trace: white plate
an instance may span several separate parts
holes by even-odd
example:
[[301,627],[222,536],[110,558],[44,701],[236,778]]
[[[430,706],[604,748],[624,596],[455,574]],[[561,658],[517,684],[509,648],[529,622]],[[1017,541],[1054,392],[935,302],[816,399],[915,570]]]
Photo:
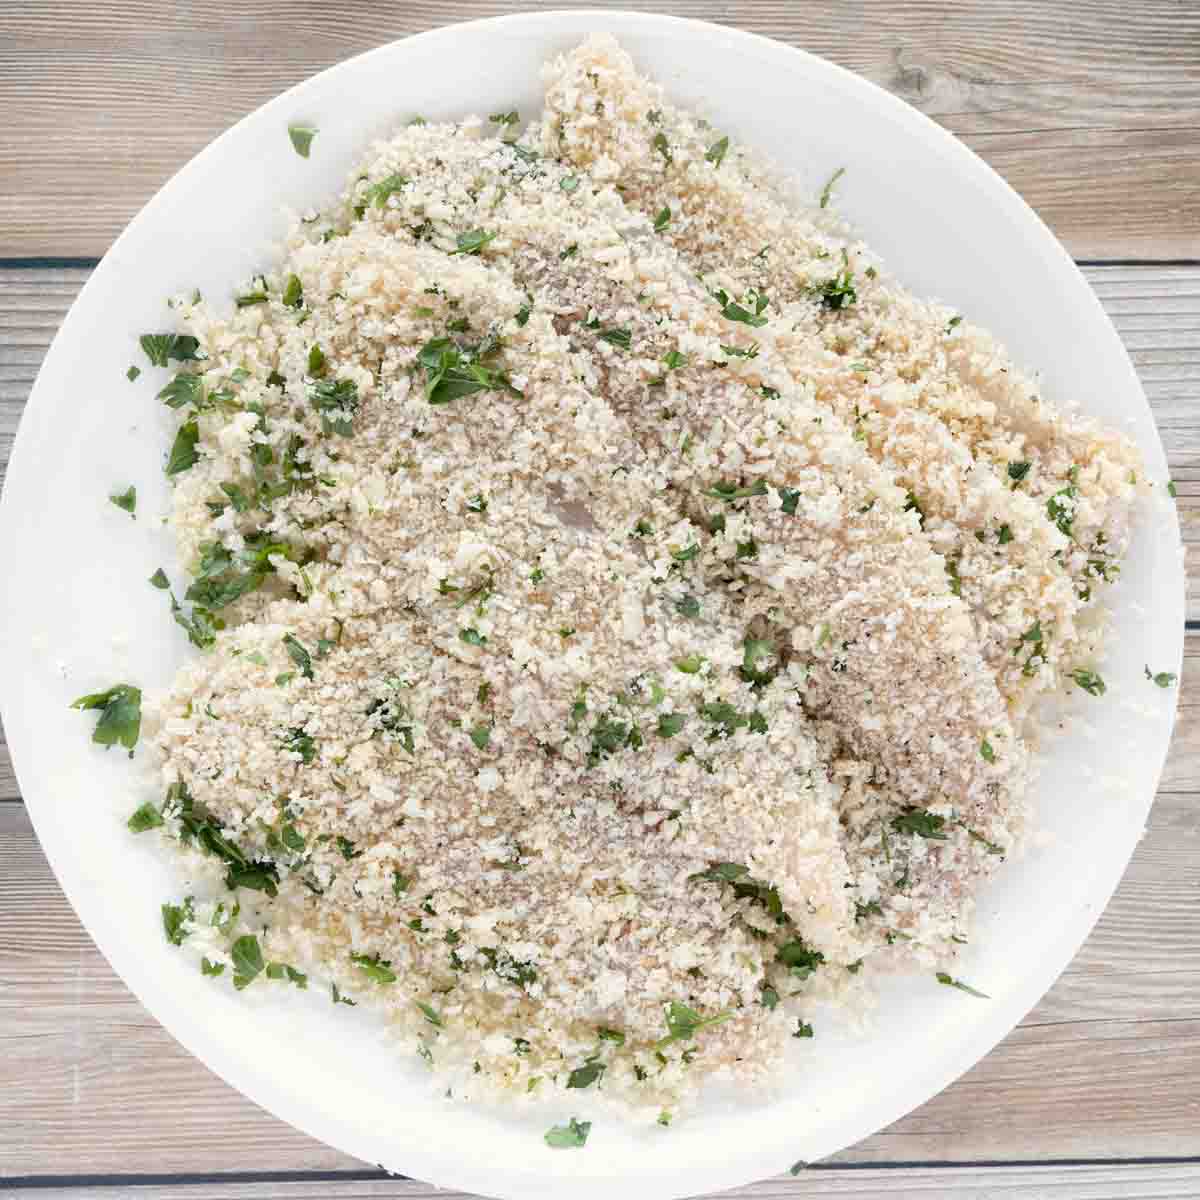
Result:
[[[980,1002],[924,978],[895,981],[884,989],[875,1031],[860,1041],[832,1034],[796,1044],[781,1096],[711,1104],[669,1130],[631,1132],[610,1116],[598,1118],[584,1151],[549,1151],[540,1136],[551,1121],[589,1115],[586,1103],[526,1114],[459,1107],[433,1099],[408,1066],[382,1052],[369,1021],[318,996],[277,1013],[274,990],[215,988],[162,939],[158,903],[182,892],[169,866],[124,831],[123,820],[136,804],[128,761],[88,743],[92,720],[66,708],[77,695],[122,680],[159,687],[190,651],[146,577],[174,560],[156,514],[165,511],[166,416],[152,397],[158,372],[126,383],[140,333],[172,327],[165,296],[194,286],[220,297],[264,262],[283,227],[279,206],[306,207],[334,192],[369,138],[417,112],[432,117],[538,106],[540,64],[593,30],[611,31],[680,101],[703,106],[731,136],[753,144],[799,173],[813,194],[836,167],[846,166],[841,207],[914,291],[937,295],[1000,335],[1023,365],[1042,368],[1046,396],[1078,403],[1137,438],[1153,479],[1166,480],[1165,458],[1141,389],[1116,333],[1065,251],[1016,193],[963,145],[916,111],[852,73],[769,40],[709,25],[645,14],[577,12],[513,16],[426,32],[343,63],[278,97],[216,140],[162,189],[116,242],[79,296],[48,354],[22,421],[0,511],[0,675],[5,725],[26,802],[46,853],[83,923],[120,975],[157,1019],[210,1068],[269,1111],[349,1154],[441,1185],[504,1197],[611,1197],[673,1197],[736,1185],[826,1156],[893,1121],[937,1092],[986,1053],[1034,1004],[1068,962],[1102,911],[1140,835],[1172,730],[1174,697],[1145,683],[1142,664],[1178,671],[1183,637],[1183,577],[1178,525],[1168,504],[1150,510],[1113,601],[1117,610],[1106,697],[1077,704],[1089,720],[1053,746],[1036,796],[1042,825],[1054,840],[1005,867],[982,897],[976,950],[961,972],[993,999]],[[285,126],[302,119],[321,127],[309,161],[293,153]],[[140,494],[136,523],[105,500],[131,480]]]

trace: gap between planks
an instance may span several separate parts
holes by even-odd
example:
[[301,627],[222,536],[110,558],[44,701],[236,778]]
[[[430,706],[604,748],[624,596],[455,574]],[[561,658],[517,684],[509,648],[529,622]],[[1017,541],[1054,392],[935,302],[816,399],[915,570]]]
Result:
[[[1081,1200],[1193,1200],[1200,1192],[1200,1163],[1162,1163],[1021,1166],[995,1165],[961,1168],[906,1166],[891,1168],[808,1170],[795,1177],[783,1176],[721,1193],[722,1200],[804,1200],[808,1198],[845,1197],[865,1200]],[[442,1190],[411,1180],[325,1176],[320,1178],[215,1179],[119,1178],[106,1182],[35,1184],[38,1200],[81,1200],[85,1195],[110,1200],[472,1200],[464,1193]],[[0,1196],[32,1197],[20,1185],[0,1186]]]

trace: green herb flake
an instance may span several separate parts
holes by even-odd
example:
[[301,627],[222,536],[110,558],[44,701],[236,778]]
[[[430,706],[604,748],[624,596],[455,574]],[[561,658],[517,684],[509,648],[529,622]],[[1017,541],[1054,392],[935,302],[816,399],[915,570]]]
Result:
[[488,748],[490,740],[491,730],[489,726],[485,724],[479,724],[472,728],[469,735],[472,741],[478,750],[482,751]]
[[729,140],[728,136],[723,136],[708,149],[705,155],[705,160],[713,164],[715,169],[719,169],[729,149]]
[[378,984],[387,985],[396,982],[397,976],[390,968],[390,960],[381,960],[378,953],[372,956],[357,954],[350,954],[351,960],[368,979]]
[[294,124],[290,124],[288,128],[288,134],[292,145],[297,154],[306,159],[310,156],[311,145],[318,131],[316,127]]
[[474,229],[458,235],[456,239],[456,249],[449,253],[454,254],[464,254],[471,255],[478,254],[492,241],[499,235],[495,233],[488,233],[480,229]]
[[189,931],[188,926],[194,923],[195,917],[192,897],[188,896],[181,905],[165,903],[161,906],[161,914],[164,931],[167,941],[174,946],[181,946]]
[[169,360],[182,361],[198,361],[199,340],[192,335],[168,334],[151,334],[143,335],[138,339],[142,349],[153,367],[167,367]]
[[622,350],[627,350],[631,349],[632,335],[631,329],[625,328],[614,328],[601,330],[598,335],[599,339]]
[[233,982],[236,989],[241,990],[250,984],[266,968],[259,942],[254,935],[243,935],[234,941],[231,948],[231,956],[234,969]]
[[687,593],[675,602],[675,610],[683,616],[692,619],[699,618],[701,611],[701,605],[699,599]]
[[946,823],[944,818],[925,809],[908,806],[903,812],[892,819],[891,826],[896,832],[919,836],[929,840],[947,840],[947,835],[942,831]]
[[761,315],[768,305],[768,299],[763,293],[754,291],[748,292],[743,303],[735,302],[724,289],[719,289],[713,294],[721,308],[721,314],[725,319],[745,324],[752,327],[761,327],[767,324],[768,319]]
[[664,158],[665,164],[669,165],[673,162],[673,158],[669,143],[664,133],[660,131],[653,136],[651,143],[653,149]]
[[1070,678],[1082,689],[1090,695],[1099,697],[1106,693],[1106,686],[1102,678],[1096,672],[1080,668],[1071,672]]
[[226,963],[213,963],[207,956],[203,956],[201,962],[201,972],[203,976],[210,977],[214,977],[222,975],[226,968]]
[[585,1121],[581,1122],[572,1116],[566,1126],[553,1126],[544,1134],[544,1141],[549,1148],[580,1148],[586,1144],[591,1128],[591,1121]]
[[126,373],[127,380],[134,381],[141,375],[141,369],[135,365],[130,365]]
[[566,1085],[568,1089],[585,1089],[601,1079],[606,1069],[606,1064],[595,1059],[571,1071]]
[[1158,687],[1164,689],[1171,688],[1176,682],[1178,677],[1176,673],[1164,672],[1152,673],[1147,664],[1144,669],[1146,679],[1151,681]]
[[477,647],[481,647],[487,643],[487,637],[480,634],[478,630],[473,627],[470,627],[459,630],[459,639],[466,644]]
[[684,714],[676,713],[668,713],[659,715],[657,723],[657,735],[664,738],[670,738],[681,732],[685,725],[687,719]]
[[940,984],[955,988],[977,998],[986,999],[991,999],[989,996],[944,972],[938,972],[935,977]]
[[136,744],[140,733],[141,713],[141,689],[130,685],[118,684],[105,691],[86,695],[74,701],[71,707],[82,711],[99,710],[101,715],[92,735],[92,741],[107,748],[117,743],[131,752]]
[[415,1004],[422,1013],[428,1023],[438,1029],[444,1029],[445,1027],[442,1016],[431,1006],[424,1002],[418,1001],[414,1001]]
[[289,308],[300,308],[303,302],[303,290],[301,281],[297,275],[291,273],[287,278],[282,297],[282,303]]
[[826,209],[832,197],[834,188],[839,179],[845,174],[846,167],[839,167],[826,182],[821,191],[819,198],[819,209]]
[[569,194],[575,192],[579,186],[581,180],[576,176],[573,175],[564,177],[560,181],[560,189]]
[[677,1041],[691,1041],[700,1030],[714,1026],[732,1018],[736,1014],[730,1009],[706,1018],[701,1016],[697,1011],[678,1001],[671,1001],[665,1011],[665,1018],[668,1029],[668,1035],[655,1044],[658,1049]]
[[197,449],[199,438],[199,429],[197,420],[193,417],[179,427],[172,445],[165,468],[165,474],[170,477],[180,474],[195,465],[199,460]]
[[1007,467],[1007,472],[1008,476],[1013,482],[1014,487],[1018,485],[1026,479],[1033,465],[1031,461],[1018,461],[1016,462],[1010,462]]
[[668,226],[672,218],[672,213],[669,206],[664,206],[655,216],[653,223],[653,228],[655,232],[663,232]]
[[127,821],[127,826],[131,832],[140,833],[163,825],[164,821],[160,810],[150,802],[145,802],[137,808]]
[[314,678],[311,655],[299,641],[292,634],[287,634],[282,640],[292,661],[304,677],[310,679]]
[[321,415],[323,434],[327,435],[351,436],[353,432],[353,418],[360,402],[357,386],[353,379],[320,380],[309,387],[308,397],[311,407]]
[[798,1026],[795,1032],[791,1036],[798,1039],[812,1039],[815,1035],[811,1024],[802,1020],[798,1020]]
[[980,748],[980,754],[984,761],[990,764],[994,763],[996,757],[995,752],[989,741],[986,738],[981,741]]
[[377,208],[381,209],[385,207],[389,198],[409,183],[408,178],[398,173],[393,173],[367,188],[364,197],[367,205],[373,204]]
[[1166,486],[1167,494],[1173,499],[1177,498],[1178,493],[1176,483],[1172,480],[1168,480]]
[[136,504],[136,489],[135,485],[131,485],[123,492],[109,495],[110,502],[123,511],[129,513],[131,517],[135,516]]

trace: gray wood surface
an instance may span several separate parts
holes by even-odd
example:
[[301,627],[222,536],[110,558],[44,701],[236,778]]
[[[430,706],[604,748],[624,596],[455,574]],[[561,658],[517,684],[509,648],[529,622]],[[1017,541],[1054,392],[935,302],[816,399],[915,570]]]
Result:
[[[759,32],[831,58],[903,97],[961,136],[1014,184],[1078,257],[1159,258],[1200,257],[1200,6],[1185,0],[991,0],[794,3],[789,0],[659,0],[656,11],[710,19]],[[272,96],[332,63],[390,40],[444,23],[512,11],[504,0],[384,0],[377,2],[286,0],[233,7],[219,0],[179,4],[29,0],[0,7],[0,255],[98,255],[160,184],[219,132]],[[574,7],[568,0],[525,0],[524,9]],[[622,7],[592,0],[587,7]]]

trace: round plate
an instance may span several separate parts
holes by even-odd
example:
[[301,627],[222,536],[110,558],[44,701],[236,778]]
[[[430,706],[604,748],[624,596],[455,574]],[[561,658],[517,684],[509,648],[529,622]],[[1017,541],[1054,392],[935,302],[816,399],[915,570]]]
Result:
[[[272,256],[285,204],[298,211],[334,193],[370,139],[409,117],[539,109],[539,66],[593,30],[611,31],[678,101],[703,108],[727,132],[795,171],[811,194],[841,165],[840,207],[915,292],[936,295],[998,334],[1022,365],[1041,369],[1045,396],[1079,405],[1138,440],[1152,479],[1166,481],[1166,464],[1146,401],[1120,340],[1072,260],[1032,211],[989,167],[933,122],[865,80],[817,58],[756,36],[701,23],[630,12],[522,14],[445,28],[385,46],[327,71],[276,98],[218,138],[157,194],[112,247],[78,298],[50,350],[21,423],[0,512],[0,671],[3,717],[24,796],[45,852],[85,927],[136,996],[187,1049],[258,1104],[317,1138],[369,1162],[445,1186],[502,1197],[611,1197],[678,1197],[740,1184],[843,1149],[919,1105],[982,1057],[1036,1002],[1075,953],[1111,895],[1141,832],[1172,732],[1173,696],[1144,682],[1143,665],[1178,671],[1183,639],[1183,575],[1178,526],[1169,504],[1150,505],[1113,600],[1115,619],[1105,698],[1073,700],[1081,719],[1049,746],[1035,801],[1044,835],[1021,860],[1008,862],[982,896],[975,943],[960,973],[992,998],[978,1001],[926,977],[888,980],[870,1032],[860,1038],[819,1027],[815,1040],[793,1043],[778,1092],[714,1096],[670,1129],[634,1129],[584,1102],[500,1111],[453,1105],[433,1089],[406,1053],[384,1051],[366,1011],[333,1006],[318,988],[282,1000],[280,989],[217,987],[163,939],[158,904],[187,890],[176,867],[123,828],[140,798],[131,763],[90,744],[91,717],[67,710],[75,696],[121,681],[161,687],[190,652],[148,576],[161,564],[180,575],[159,517],[168,508],[163,466],[169,423],[153,396],[155,373],[126,382],[141,333],[173,328],[165,297],[192,287],[223,297]],[[542,1131],[570,1116],[595,1118],[587,1148],[566,1153],[543,1146]],[[320,126],[310,160],[294,153],[285,128],[298,120]],[[136,522],[105,499],[131,481],[139,488]]]

